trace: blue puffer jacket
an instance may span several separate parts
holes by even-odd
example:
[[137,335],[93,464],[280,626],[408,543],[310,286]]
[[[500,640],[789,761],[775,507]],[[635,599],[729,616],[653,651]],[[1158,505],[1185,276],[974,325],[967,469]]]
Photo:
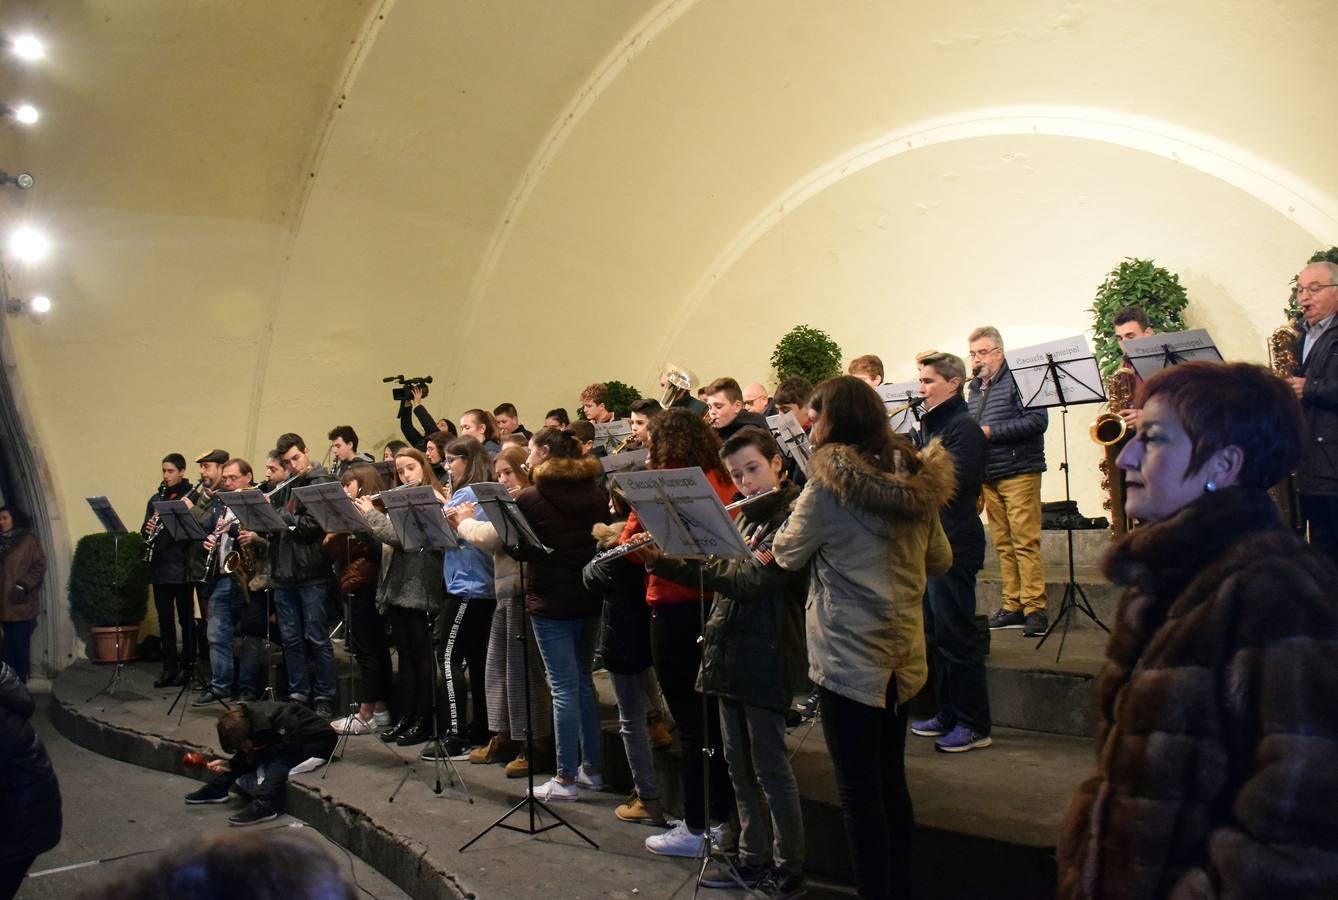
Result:
[[982,425],[991,426],[986,448],[986,481],[994,481],[1013,476],[1046,471],[1044,435],[1048,425],[1047,409],[1024,409],[1011,371],[1004,362],[998,377],[982,392],[979,378],[970,382],[968,402],[972,416]]
[[[467,600],[493,598],[496,594],[493,556],[462,539],[458,548],[445,550],[443,556],[443,573],[447,594]],[[477,498],[471,487],[466,486],[455,491],[446,506],[452,507],[468,502],[476,504],[476,518],[486,522],[486,516],[481,507],[477,507]]]

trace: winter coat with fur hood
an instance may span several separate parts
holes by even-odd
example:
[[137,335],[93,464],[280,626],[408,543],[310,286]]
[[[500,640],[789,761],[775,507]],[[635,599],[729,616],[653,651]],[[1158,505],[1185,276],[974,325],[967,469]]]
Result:
[[893,472],[874,467],[849,445],[826,445],[813,454],[808,482],[772,548],[777,564],[790,571],[810,566],[806,619],[810,679],[826,689],[867,706],[885,708],[890,678],[895,678],[897,704],[908,702],[926,682],[927,670],[922,604],[927,574],[940,574],[952,566],[952,552],[941,525],[939,511],[956,490],[953,460],[936,440],[920,454],[921,468],[912,474],[900,458]]
[[522,558],[526,563],[526,607],[532,615],[558,619],[577,619],[597,616],[600,612],[600,600],[588,591],[582,581],[582,570],[595,553],[594,524],[609,522],[608,496],[599,484],[603,471],[600,461],[590,455],[578,458],[550,457],[534,469],[532,486],[523,490],[516,498],[517,505],[550,553],[522,552]]
[[1337,570],[1285,530],[1267,493],[1233,488],[1206,495],[1163,522],[1137,529],[1111,550],[1104,564],[1109,579],[1126,587],[1098,683],[1097,772],[1078,789],[1061,828],[1057,849],[1059,898],[1338,898],[1338,646]]

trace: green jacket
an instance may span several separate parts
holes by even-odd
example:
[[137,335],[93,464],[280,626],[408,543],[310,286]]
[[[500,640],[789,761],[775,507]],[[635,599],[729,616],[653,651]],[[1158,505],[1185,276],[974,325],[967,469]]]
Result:
[[[698,587],[699,571],[704,573],[705,589],[716,594],[705,628],[702,662],[697,689],[746,705],[786,712],[797,693],[805,690],[807,663],[802,613],[808,589],[807,571],[787,572],[773,562],[763,568],[751,558],[744,560],[721,559],[705,562],[660,558],[653,567],[654,573],[686,586]],[[779,493],[743,507],[735,524],[747,541],[758,528],[756,544],[761,549],[769,548],[772,539],[787,518],[801,490],[788,484]]]

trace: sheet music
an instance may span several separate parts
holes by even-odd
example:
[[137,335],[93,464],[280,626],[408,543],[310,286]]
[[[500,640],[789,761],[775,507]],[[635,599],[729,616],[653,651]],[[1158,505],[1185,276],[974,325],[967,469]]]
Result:
[[[504,545],[508,547],[536,547],[546,552],[552,552],[535,533],[508,490],[497,482],[482,482],[471,485],[478,502],[497,531]],[[520,533],[516,535],[508,533],[514,529]]]
[[630,450],[604,456],[600,460],[605,473],[626,472],[643,470],[648,466],[649,449],[644,448],[636,450]]
[[1194,329],[1186,331],[1152,335],[1127,341],[1122,348],[1140,378],[1145,380],[1164,367],[1194,360],[1222,361],[1223,357],[1206,329]]
[[154,501],[153,507],[160,517],[172,540],[192,540],[203,541],[208,536],[191,514],[183,499],[170,501]]
[[907,435],[919,427],[921,403],[918,380],[891,384],[880,384],[875,390],[883,400],[893,431]]
[[420,485],[383,492],[380,498],[405,551],[439,548],[453,548],[459,546],[459,541],[444,519],[441,512],[443,506],[430,486]]
[[370,531],[369,527],[348,496],[342,484],[337,482],[326,482],[295,488],[294,494],[308,509],[327,533],[336,534],[360,533]]
[[792,412],[785,412],[766,418],[767,424],[781,446],[783,453],[795,460],[806,479],[809,473],[808,467],[812,452],[808,436]]
[[699,467],[616,474],[610,479],[622,489],[627,500],[664,553],[669,556],[695,558],[713,557],[745,559],[751,554],[711,483]]
[[594,447],[603,448],[606,453],[612,454],[614,450],[618,446],[632,434],[631,419],[617,419],[609,422],[594,424]]
[[1106,398],[1099,366],[1089,347],[1085,336],[1077,335],[1072,337],[1005,352],[1005,358],[1013,375],[1023,406],[1028,409],[1104,402]]
[[288,527],[259,488],[246,490],[223,492],[217,495],[228,510],[241,524],[244,530],[266,533],[282,532]]

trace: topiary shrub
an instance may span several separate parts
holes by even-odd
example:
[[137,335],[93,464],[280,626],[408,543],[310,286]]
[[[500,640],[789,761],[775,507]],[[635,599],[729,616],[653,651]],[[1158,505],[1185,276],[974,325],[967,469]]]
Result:
[[[1301,312],[1298,301],[1296,275],[1291,278],[1290,294],[1288,302],[1284,310],[1284,314],[1288,322],[1295,323],[1301,318]],[[1327,262],[1338,264],[1338,245],[1325,250],[1316,251],[1307,261],[1307,265],[1319,262]]]
[[1123,356],[1114,334],[1113,316],[1125,306],[1134,305],[1141,307],[1147,314],[1150,326],[1159,333],[1185,331],[1183,312],[1188,303],[1188,296],[1177,276],[1149,259],[1125,258],[1106,278],[1097,290],[1094,303],[1089,309],[1093,316],[1095,351],[1103,376],[1108,376],[1120,366]]
[[138,625],[144,618],[147,606],[149,586],[149,568],[141,558],[141,539],[138,533],[122,535],[119,542],[119,552],[114,554],[115,537],[107,532],[83,536],[76,545],[71,563],[68,596],[72,612],[78,620],[92,627]]
[[841,360],[842,356],[841,348],[826,332],[806,325],[800,325],[793,328],[783,336],[777,344],[770,359],[778,383],[790,377],[801,376],[815,386],[826,379],[842,374]]

